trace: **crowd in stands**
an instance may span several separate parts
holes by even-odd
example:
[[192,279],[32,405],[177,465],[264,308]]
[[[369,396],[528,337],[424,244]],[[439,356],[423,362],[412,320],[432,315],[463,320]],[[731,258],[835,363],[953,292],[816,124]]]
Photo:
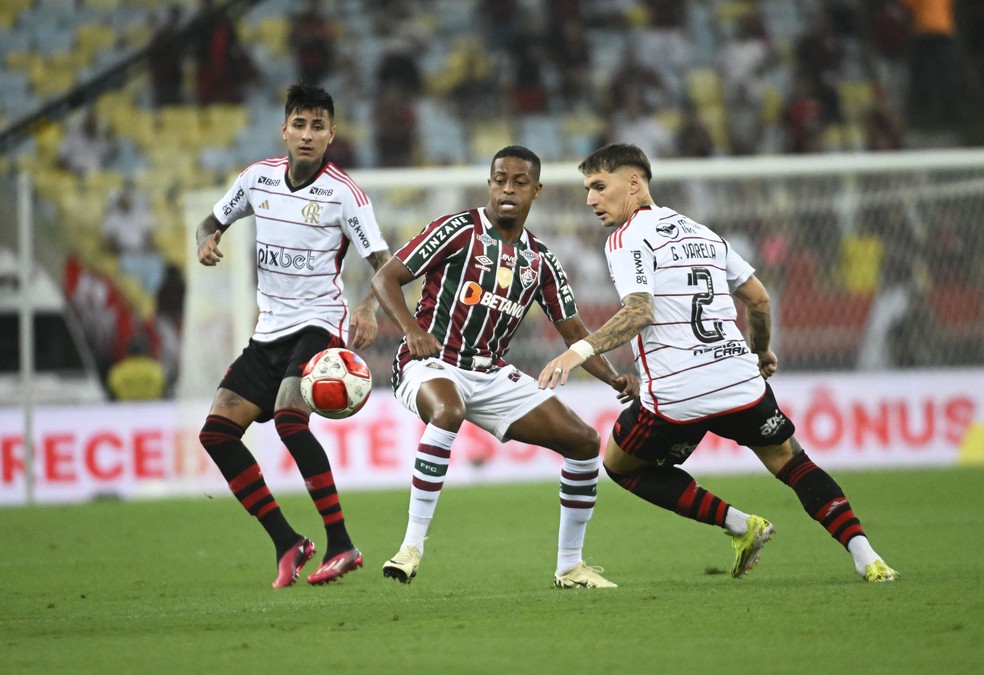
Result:
[[[336,97],[340,125],[330,158],[345,169],[483,163],[496,148],[512,143],[530,144],[545,161],[578,159],[605,142],[633,141],[654,158],[889,150],[975,144],[981,136],[980,106],[984,103],[984,0],[608,0],[264,0],[235,15],[222,0],[155,3],[142,0],[11,0],[0,13],[0,126],[5,126],[124,56],[152,43],[145,75],[37,135],[0,168],[29,168],[47,177],[39,192],[57,201],[67,233],[64,247],[104,273],[131,277],[143,317],[156,326],[151,352],[173,368],[180,331],[180,306],[183,223],[177,204],[182,189],[220,184],[249,162],[282,152],[277,134],[284,87],[298,79],[324,84]],[[791,259],[793,244],[750,224],[734,236],[752,238],[758,263]],[[99,233],[99,251],[78,251],[81,232]]]

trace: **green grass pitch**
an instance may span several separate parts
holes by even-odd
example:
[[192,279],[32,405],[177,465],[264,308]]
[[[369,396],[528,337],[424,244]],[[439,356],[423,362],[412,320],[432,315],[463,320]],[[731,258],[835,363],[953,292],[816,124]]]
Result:
[[[731,547],[719,530],[658,510],[604,480],[585,546],[589,564],[601,565],[619,589],[563,591],[552,588],[558,514],[556,483],[454,488],[453,471],[441,500],[417,580],[406,587],[383,577],[379,566],[400,546],[409,490],[341,493],[350,532],[365,554],[366,566],[330,586],[270,589],[275,570],[273,550],[261,529],[228,494],[164,501],[112,502],[0,510],[0,673],[399,673],[978,673],[984,658],[984,468],[870,472],[835,472],[876,548],[905,577],[898,583],[870,585],[856,577],[849,555],[804,513],[792,492],[767,475],[698,478],[703,485],[741,508],[770,518],[778,530],[756,569],[743,580],[730,579]],[[324,547],[323,528],[306,494],[279,499],[293,525]]]

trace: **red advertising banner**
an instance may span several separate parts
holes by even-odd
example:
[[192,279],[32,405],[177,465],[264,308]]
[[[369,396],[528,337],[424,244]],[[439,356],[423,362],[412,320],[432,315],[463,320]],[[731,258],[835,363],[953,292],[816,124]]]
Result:
[[[772,380],[780,405],[797,427],[796,437],[815,460],[831,469],[951,466],[963,461],[984,462],[984,369],[947,372],[919,371],[886,374],[780,375]],[[198,432],[208,410],[209,401],[37,408],[34,418],[34,500],[40,503],[82,501],[102,496],[129,498],[228,493],[226,485],[198,442]],[[422,423],[403,408],[386,389],[377,389],[362,412],[344,421],[312,417],[312,429],[328,453],[340,490],[407,487]],[[454,444],[448,486],[493,482],[555,480],[561,459],[549,450],[513,442],[502,444],[485,432],[466,423]],[[0,505],[24,504],[27,497],[22,411],[15,408],[0,409]],[[259,460],[267,481],[273,491],[303,491],[302,482],[291,457],[278,438],[273,423],[251,427],[244,440]],[[559,397],[599,431],[603,446],[621,409],[613,392],[593,382],[576,382],[559,389]],[[695,475],[765,471],[751,451],[709,434],[685,465]]]

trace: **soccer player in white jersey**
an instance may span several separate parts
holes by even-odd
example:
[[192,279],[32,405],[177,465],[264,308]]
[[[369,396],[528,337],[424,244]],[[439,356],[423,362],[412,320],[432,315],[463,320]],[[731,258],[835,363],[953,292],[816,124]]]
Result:
[[[428,531],[448,469],[452,445],[465,419],[504,441],[510,439],[551,449],[564,457],[560,481],[561,512],[555,585],[561,588],[610,588],[616,585],[601,576],[601,568],[586,565],[582,558],[583,538],[596,501],[600,442],[598,434],[551,393],[540,390],[533,378],[504,362],[511,337],[532,305],[538,303],[568,345],[589,334],[577,311],[564,269],[544,243],[524,226],[531,207],[541,190],[539,157],[526,147],[510,146],[498,151],[492,161],[487,205],[436,219],[395,253],[394,257],[374,276],[372,287],[382,307],[405,335],[395,357],[393,384],[397,398],[427,425],[417,447],[411,486],[408,524],[400,551],[382,567],[385,576],[409,584],[417,573]],[[625,402],[638,394],[638,380],[634,374],[619,375],[603,357],[587,360],[585,370],[614,388]],[[414,315],[408,307],[401,288],[420,276],[425,280]]]
[[[674,210],[656,205],[648,190],[652,175],[648,157],[636,145],[614,144],[595,151],[580,164],[589,207],[605,227],[614,229],[607,239],[606,252],[610,274],[624,306],[598,330],[547,364],[537,379],[542,389],[566,383],[569,372],[590,358],[631,341],[640,379],[641,396],[617,418],[603,458],[606,471],[620,486],[647,501],[685,517],[724,528],[731,535],[736,557],[730,575],[740,579],[754,566],[775,528],[761,516],[746,514],[698,485],[681,467],[708,431],[750,447],[773,475],[793,489],[806,511],[851,553],[857,573],[868,582],[894,581],[900,574],[888,567],[872,548],[842,489],[826,472],[813,463],[793,436],[795,427],[778,406],[767,379],[777,371],[778,359],[770,348],[771,326],[769,295],[752,268],[718,234]],[[749,336],[747,344],[737,327],[733,296],[745,306]]]
[[274,420],[278,435],[294,459],[326,530],[327,548],[321,565],[306,579],[314,586],[330,582],[363,565],[363,558],[347,532],[328,456],[308,426],[311,412],[298,387],[303,366],[313,355],[327,348],[347,346],[357,349],[370,345],[377,335],[376,302],[371,294],[351,312],[343,294],[342,262],[350,246],[377,270],[391,257],[368,198],[344,171],[324,158],[335,134],[333,98],[322,88],[295,84],[288,89],[281,132],[288,155],[258,162],[246,168],[197,229],[199,263],[212,267],[221,261],[220,241],[227,228],[242,217],[255,215],[258,321],[248,344],[221,381],[199,438],[246,511],[258,519],[275,545],[278,571],[273,588],[293,585],[303,565],[317,552],[314,543],[292,529],[266,485],[261,470],[241,438],[251,422]]

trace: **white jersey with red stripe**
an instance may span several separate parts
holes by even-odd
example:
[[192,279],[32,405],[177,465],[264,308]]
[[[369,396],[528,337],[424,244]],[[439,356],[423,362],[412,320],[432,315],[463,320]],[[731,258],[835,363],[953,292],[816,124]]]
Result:
[[348,331],[349,314],[341,276],[344,258],[351,244],[363,259],[373,252],[387,249],[368,197],[344,171],[329,162],[309,181],[300,186],[291,186],[287,178],[288,158],[280,157],[254,163],[243,171],[226,194],[213,208],[214,215],[225,228],[244,216],[254,215],[256,224],[257,301],[259,313],[253,339],[260,342],[269,342],[310,326],[321,327],[346,341]]
[[607,239],[606,253],[610,274],[621,299],[634,293],[651,293],[655,320],[633,339],[632,347],[641,381],[641,402],[648,410],[675,423],[692,421],[739,410],[754,404],[764,395],[765,383],[759,372],[757,357],[751,353],[736,323],[737,313],[731,293],[754,274],[754,269],[712,230],[670,209],[653,205],[641,208]]

